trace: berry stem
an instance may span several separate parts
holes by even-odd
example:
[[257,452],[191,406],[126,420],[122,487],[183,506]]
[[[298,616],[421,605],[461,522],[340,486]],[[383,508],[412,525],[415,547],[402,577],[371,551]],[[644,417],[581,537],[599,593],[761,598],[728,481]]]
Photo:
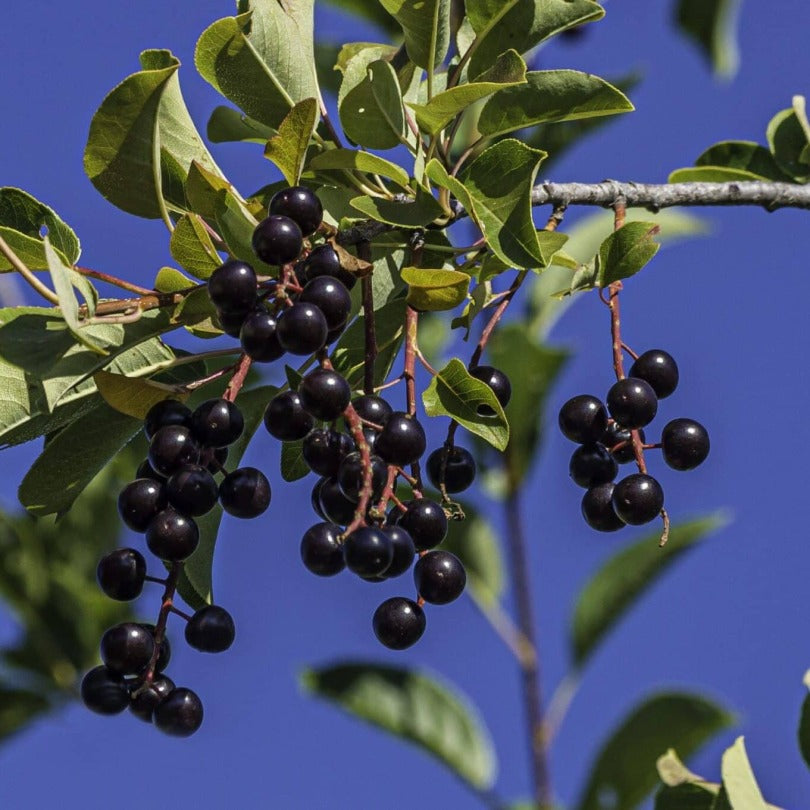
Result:
[[167,581],[167,578],[162,578],[146,575],[143,580],[146,581],[165,585]]
[[[351,534],[357,528],[365,524],[365,516],[372,496],[373,478],[370,449],[363,432],[362,423],[359,416],[351,403],[350,403],[343,413],[343,417],[349,427],[356,444],[357,448],[360,453],[363,473],[360,495],[353,519],[343,534],[344,538]],[[322,363],[323,367],[331,367],[329,360],[325,359]]]
[[389,501],[395,501],[402,510],[406,512],[406,507],[399,501],[395,498],[394,491],[399,471],[397,467],[393,465],[388,465],[387,472],[387,478],[385,486],[379,499],[372,512],[382,520],[385,518],[386,508]]
[[491,604],[480,599],[475,591],[468,588],[466,592],[475,606],[490,624],[495,632],[508,648],[521,666],[530,664],[535,657],[535,651],[532,644],[515,624],[511,618],[498,601],[493,600]]
[[407,305],[405,319],[405,350],[403,375],[406,381],[406,393],[407,413],[413,417],[416,413],[415,364],[417,349],[418,317],[418,311]]
[[171,612],[181,617],[187,621],[190,621],[192,618],[192,616],[172,605],[169,609]]
[[236,369],[223,395],[223,399],[231,402],[235,401],[245,381],[251,366],[252,360],[248,355],[242,354],[236,366]]
[[[374,379],[375,365],[378,352],[374,308],[372,276],[373,272],[361,278],[362,299],[364,316],[365,357],[364,362],[364,394],[373,396],[374,390]],[[362,242],[357,246],[358,257],[364,261],[372,264],[372,254],[369,242]]]
[[137,285],[103,272],[94,270],[76,265],[72,268],[79,274],[99,280],[109,284],[139,295],[151,295],[155,292]]
[[143,679],[143,684],[149,684],[153,681],[155,674],[155,669],[160,652],[160,648],[165,636],[168,615],[172,611],[173,601],[180,575],[183,569],[183,562],[173,562],[165,582],[165,586],[160,609],[154,632],[154,650]]

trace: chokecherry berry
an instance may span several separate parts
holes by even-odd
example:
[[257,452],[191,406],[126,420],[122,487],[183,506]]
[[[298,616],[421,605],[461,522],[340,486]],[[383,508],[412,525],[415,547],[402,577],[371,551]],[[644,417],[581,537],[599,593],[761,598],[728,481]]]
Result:
[[571,398],[560,409],[558,420],[560,429],[565,437],[577,443],[584,444],[601,441],[604,433],[608,427],[608,416],[606,407],[597,397],[583,394]]
[[658,402],[654,389],[645,381],[638,378],[629,377],[618,381],[612,385],[607,394],[607,406],[611,416],[622,428],[633,429],[644,427],[652,421],[657,413]]
[[664,493],[659,483],[651,476],[639,473],[630,475],[615,484],[612,496],[612,502],[615,513],[624,523],[632,525],[640,525],[651,521],[660,513],[664,503]]
[[339,279],[349,291],[356,285],[357,277],[343,268],[340,263],[339,256],[332,246],[327,243],[314,248],[310,253],[305,262],[306,278],[310,281],[320,276],[329,276]]
[[709,434],[705,427],[695,420],[684,418],[679,418],[671,421],[663,428],[661,441],[663,458],[667,465],[674,469],[682,471],[693,469],[702,463],[709,454],[710,446]]
[[185,560],[195,551],[199,542],[199,530],[193,519],[185,516],[170,507],[158,513],[148,526],[146,533],[146,539],[147,545],[151,552],[161,559],[170,562],[177,562]]
[[155,726],[162,731],[170,735],[183,737],[190,736],[199,729],[203,720],[203,706],[199,698],[192,690],[185,688],[175,688],[155,706],[153,717]]
[[131,694],[130,711],[133,715],[148,723],[152,723],[154,710],[158,703],[170,693],[175,687],[174,682],[164,674],[154,678],[150,684],[145,684],[136,688]]
[[190,465],[180,469],[169,478],[165,486],[168,501],[177,511],[189,516],[202,516],[211,510],[217,502],[218,494],[218,488],[212,474],[205,468],[198,465]]
[[375,452],[387,463],[401,467],[418,461],[425,451],[426,445],[426,437],[423,427],[415,417],[403,412],[392,412],[379,435],[375,444]]
[[276,333],[280,344],[287,351],[295,355],[309,355],[321,349],[325,344],[327,338],[328,328],[325,317],[319,308],[311,304],[303,303],[296,303],[286,308],[279,314]]
[[283,265],[294,261],[300,254],[303,246],[303,242],[301,230],[297,223],[288,217],[274,214],[259,222],[253,233],[252,240],[253,250],[260,260],[271,265]]
[[317,195],[307,187],[301,186],[293,186],[275,193],[270,202],[269,211],[270,215],[280,215],[291,219],[296,222],[304,236],[312,235],[319,227],[323,218],[323,207]]
[[156,514],[166,506],[167,498],[164,484],[150,478],[139,478],[125,486],[119,494],[117,504],[120,517],[129,528],[137,532],[145,532],[149,524]]
[[210,458],[205,468],[213,475],[223,472],[225,464],[227,460],[229,451],[227,447],[210,449],[205,452],[207,453],[206,458]]
[[630,368],[628,376],[645,380],[653,389],[659,399],[667,397],[674,392],[677,387],[679,379],[679,369],[674,359],[668,352],[658,349],[646,351],[638,357]]
[[254,306],[257,296],[257,277],[252,267],[247,263],[237,260],[228,260],[216,269],[207,281],[209,298],[218,310],[231,313],[248,311]]
[[303,408],[318,419],[326,421],[337,419],[347,407],[351,398],[351,389],[345,378],[332,369],[317,368],[304,376],[298,388]]
[[167,399],[158,402],[149,409],[144,420],[144,432],[147,439],[151,439],[160,428],[170,425],[179,425],[190,427],[191,410],[178,400]]
[[141,625],[133,622],[124,622],[110,628],[103,634],[100,645],[101,657],[105,665],[114,671],[124,675],[136,675],[146,668],[150,661],[154,651],[154,639],[151,633]]
[[319,478],[313,487],[310,498],[310,502],[313,510],[322,520],[326,520],[326,517],[321,507],[320,500],[320,490],[324,481],[329,480],[326,478]]
[[393,560],[383,576],[387,579],[397,577],[409,570],[413,562],[416,551],[413,540],[410,535],[401,525],[384,525],[380,528],[389,538],[393,546],[394,552]]
[[150,464],[148,459],[144,459],[137,468],[135,477],[136,479],[147,478],[160,482],[165,482],[166,477],[154,470]]
[[343,549],[347,568],[358,575],[366,577],[382,575],[390,565],[393,560],[393,546],[389,537],[379,529],[373,527],[361,526],[353,531],[344,541]]
[[277,439],[284,441],[294,441],[304,438],[314,427],[315,421],[312,416],[304,409],[298,392],[292,391],[286,391],[273,397],[266,408],[264,415],[264,424],[269,433]]
[[[341,461],[337,475],[338,485],[347,499],[355,502],[359,500],[363,482],[363,467],[361,454],[358,450],[349,454]],[[386,463],[378,456],[370,455],[372,475],[371,480],[371,497],[374,501],[380,497],[387,481],[388,469]]]
[[397,519],[397,525],[403,528],[411,535],[417,551],[421,551],[434,548],[442,542],[447,534],[448,520],[442,508],[437,503],[425,498],[410,501],[405,504],[407,510]]
[[471,453],[464,448],[456,446],[447,448],[443,446],[433,451],[428,457],[426,465],[428,477],[432,485],[438,489],[443,485],[447,493],[456,493],[466,490],[474,481],[476,473],[476,463]]
[[[617,422],[611,421],[602,438],[601,443],[610,450],[618,445],[623,444],[623,446],[616,450],[611,450],[612,457],[620,464],[630,463],[635,460],[635,456],[632,441],[632,435],[630,430],[622,428]],[[643,429],[639,429],[639,437],[642,443],[646,442],[646,437]]]
[[254,310],[247,316],[242,324],[239,335],[243,351],[254,361],[259,362],[271,362],[281,357],[285,353],[276,336],[277,321],[274,315],[263,308]]
[[140,552],[131,548],[117,549],[103,557],[97,565],[97,578],[100,588],[108,597],[120,601],[127,601],[137,598],[142,590],[146,574],[146,560]]
[[329,332],[342,327],[346,324],[351,308],[351,297],[345,285],[337,279],[327,276],[319,276],[308,282],[298,298],[299,302],[312,304],[320,309],[326,320]]
[[335,479],[323,479],[319,491],[319,500],[322,514],[329,522],[345,526],[352,521],[357,504],[346,498]]
[[341,572],[345,567],[345,560],[342,547],[338,539],[341,533],[339,526],[329,522],[317,523],[308,529],[302,537],[300,548],[301,558],[306,568],[311,572],[319,576],[332,576]]
[[124,711],[129,704],[129,692],[127,684],[122,675],[106,666],[102,665],[92,669],[85,674],[81,684],[81,697],[86,707],[97,713],[107,715],[113,715]]
[[196,408],[192,415],[192,431],[199,442],[205,446],[218,448],[230,445],[240,437],[244,428],[244,418],[238,406],[225,398],[206,400]]
[[[511,398],[511,384],[509,379],[505,373],[491,366],[484,365],[471,368],[469,372],[472,376],[488,385],[492,390],[496,398],[502,407],[506,407]],[[495,412],[493,408],[486,404],[478,406],[478,413],[482,415],[494,415]]]
[[426,601],[433,604],[447,604],[460,596],[466,584],[466,574],[463,564],[454,554],[443,550],[435,550],[427,553],[419,558],[414,568],[414,581],[419,595]]
[[618,465],[616,461],[606,448],[600,443],[582,445],[575,450],[571,457],[569,467],[569,474],[576,484],[584,488],[588,488],[612,481],[618,473]]
[[224,609],[215,605],[208,605],[196,611],[186,625],[185,632],[185,639],[190,646],[199,651],[211,653],[223,652],[231,646],[235,638],[235,624],[230,614]]
[[152,438],[149,447],[149,463],[155,471],[167,477],[177,470],[184,466],[198,463],[200,451],[198,443],[190,429],[179,425],[169,425],[158,430]]
[[[164,633],[159,647],[157,659],[155,663],[155,672],[161,672],[166,669],[171,659],[171,646],[167,635]],[[137,623],[152,635],[153,641],[155,640],[156,625],[149,623]]]
[[312,471],[321,476],[335,477],[342,461],[352,450],[353,444],[350,437],[343,433],[329,429],[313,429],[304,439],[302,449],[303,458]]
[[611,532],[623,528],[625,524],[616,514],[613,508],[612,501],[614,485],[611,481],[588,489],[583,496],[581,504],[582,515],[589,526],[598,531]]
[[253,467],[241,467],[226,475],[219,487],[219,498],[223,509],[228,513],[236,517],[248,519],[258,517],[268,508],[271,500],[271,489],[269,481],[261,471]]
[[248,316],[253,312],[253,308],[246,310],[237,310],[232,312],[220,310],[217,310],[216,317],[224,333],[235,338],[239,338],[241,334],[241,330],[244,323]]
[[383,399],[374,395],[362,395],[352,400],[352,405],[360,418],[383,427],[393,412],[392,407]]
[[373,617],[373,629],[376,637],[387,648],[397,650],[405,649],[416,643],[423,635],[426,625],[425,613],[417,603],[404,597],[393,597],[383,602],[376,610]]

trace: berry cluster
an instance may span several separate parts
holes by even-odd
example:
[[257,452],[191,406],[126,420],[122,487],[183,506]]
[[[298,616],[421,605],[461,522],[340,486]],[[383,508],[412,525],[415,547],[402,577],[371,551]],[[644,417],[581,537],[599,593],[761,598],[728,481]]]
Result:
[[[605,403],[593,395],[578,395],[567,401],[559,412],[559,426],[565,437],[580,444],[571,457],[569,471],[574,482],[587,490],[582,500],[582,514],[587,524],[598,531],[611,532],[628,525],[639,525],[649,522],[663,511],[664,491],[658,481],[647,473],[642,453],[646,449],[661,449],[665,464],[677,470],[691,470],[704,461],[710,450],[708,431],[695,420],[682,418],[672,420],[663,429],[660,443],[647,445],[643,428],[652,422],[657,413],[659,400],[675,392],[679,379],[678,367],[671,355],[662,350],[649,350],[636,358],[626,378],[619,379],[608,391]],[[615,482],[620,465],[636,460],[640,471]]]

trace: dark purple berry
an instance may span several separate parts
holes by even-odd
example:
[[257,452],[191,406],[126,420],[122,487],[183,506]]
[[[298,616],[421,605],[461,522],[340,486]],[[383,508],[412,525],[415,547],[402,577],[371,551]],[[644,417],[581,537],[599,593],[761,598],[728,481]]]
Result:
[[174,682],[164,674],[154,678],[149,685],[141,685],[132,692],[130,706],[130,712],[135,716],[148,723],[152,723],[154,710],[158,703],[170,693],[175,687]]
[[466,490],[474,481],[476,473],[476,463],[471,453],[463,448],[454,446],[449,448],[445,447],[437,448],[428,457],[426,465],[428,477],[432,485],[438,489],[443,485],[447,493],[452,494]]
[[196,408],[192,415],[192,428],[194,435],[200,443],[206,446],[218,448],[230,445],[240,437],[244,428],[244,421],[243,416],[237,405],[223,398],[206,400]]
[[307,281],[311,281],[315,278],[322,276],[331,276],[341,281],[349,291],[356,285],[357,277],[342,267],[337,253],[331,245],[325,244],[313,249],[307,258],[305,264]]
[[245,467],[237,469],[225,476],[219,487],[219,499],[224,510],[234,516],[247,519],[258,517],[268,508],[271,500],[271,489],[268,479],[260,470],[252,467]]
[[588,489],[582,498],[581,507],[582,514],[587,524],[597,531],[610,532],[623,528],[625,524],[616,514],[613,508],[612,499],[614,484],[609,482]]
[[155,726],[163,732],[173,736],[188,737],[199,729],[203,720],[203,706],[199,698],[192,690],[185,688],[175,688],[155,706],[153,718]]
[[211,510],[217,502],[218,494],[218,488],[212,474],[206,469],[197,465],[190,465],[175,472],[168,480],[165,487],[169,503],[180,513],[190,516],[202,516]]
[[286,308],[279,314],[276,333],[280,344],[287,351],[295,355],[309,355],[323,348],[327,338],[328,328],[325,317],[319,308],[311,304],[301,303],[296,303]]
[[195,551],[199,542],[199,533],[197,525],[192,518],[186,517],[171,508],[167,508],[157,514],[148,527],[146,533],[146,539],[147,545],[151,552],[161,559],[170,562],[177,562],[185,560]]
[[113,715],[124,711],[129,704],[129,691],[124,677],[119,673],[101,664],[87,672],[81,683],[81,697],[86,707],[97,713],[107,715]]
[[411,536],[418,551],[431,549],[439,545],[444,539],[447,533],[448,523],[447,518],[442,508],[436,502],[423,498],[405,503],[406,511],[397,519],[397,524],[406,530]]
[[186,625],[185,632],[185,639],[190,646],[199,651],[213,653],[223,652],[231,646],[235,637],[235,626],[231,615],[223,608],[213,605],[208,605],[196,611]]
[[293,186],[275,193],[270,202],[269,211],[270,215],[280,215],[291,219],[296,222],[304,236],[312,235],[319,227],[323,218],[323,207],[317,195],[307,187],[301,186]]
[[217,319],[224,333],[235,338],[239,338],[241,334],[241,330],[245,321],[254,310],[253,308],[246,310],[238,310],[232,312],[217,310]]
[[310,498],[311,505],[317,516],[323,520],[327,519],[322,509],[320,502],[320,491],[324,481],[329,480],[326,478],[320,478],[313,487]]
[[315,421],[311,415],[304,409],[298,392],[286,391],[277,395],[269,402],[264,415],[264,424],[269,433],[277,439],[284,441],[294,441],[304,438],[314,427]]
[[393,546],[389,537],[379,529],[373,527],[361,526],[354,531],[345,539],[343,549],[347,568],[358,575],[366,577],[380,575],[384,573],[393,560]]
[[389,464],[402,467],[415,462],[423,455],[426,447],[426,436],[423,428],[417,419],[403,412],[393,412],[380,433],[375,444],[375,452],[385,461]]
[[673,393],[677,387],[679,379],[678,367],[673,357],[668,353],[662,350],[655,349],[646,351],[638,357],[630,368],[628,376],[645,380],[653,389],[659,399],[667,397]]
[[[171,659],[171,646],[168,637],[164,633],[159,649],[157,659],[155,663],[155,672],[161,672],[166,669]],[[155,639],[156,625],[148,623],[137,623],[151,634],[154,642]]]
[[670,421],[664,428],[662,434],[662,452],[664,460],[671,468],[682,471],[693,469],[702,463],[709,454],[710,446],[709,434],[704,426],[692,419],[681,418]]
[[376,610],[373,617],[373,629],[376,637],[387,648],[397,650],[405,649],[416,643],[423,635],[426,625],[425,615],[421,607],[415,602],[404,597],[393,597],[383,602]]
[[208,294],[215,307],[223,312],[247,312],[255,305],[257,294],[257,277],[252,267],[246,263],[238,260],[228,260],[214,271],[208,280]]
[[[355,502],[359,500],[363,482],[363,472],[362,457],[360,451],[354,451],[346,456],[342,461],[337,474],[338,485],[345,496],[350,500]],[[388,478],[388,468],[385,462],[375,454],[370,457],[372,474],[371,485],[371,498],[376,501],[381,496]]]
[[276,334],[277,322],[276,317],[265,309],[256,309],[247,316],[242,324],[239,335],[243,351],[254,361],[259,362],[271,362],[281,357],[284,353]]
[[392,544],[394,552],[393,559],[390,565],[383,575],[385,579],[397,577],[409,570],[413,562],[416,551],[413,540],[410,535],[401,525],[384,525],[380,528],[388,537]]
[[127,601],[137,598],[142,590],[146,574],[146,560],[140,552],[131,548],[122,548],[109,553],[100,560],[97,567],[97,580],[101,589],[108,597],[120,601]]
[[330,331],[341,327],[345,325],[351,310],[351,296],[343,283],[337,279],[327,276],[319,276],[308,282],[299,297],[299,302],[312,304],[322,311]]
[[227,460],[229,451],[227,447],[222,448],[208,449],[206,458],[211,457],[206,466],[206,469],[213,475],[223,472],[225,464]]
[[[601,443],[610,450],[612,455],[619,464],[629,463],[635,460],[635,455],[632,440],[632,435],[630,430],[623,428],[615,422],[610,422],[602,438]],[[642,443],[644,443],[646,439],[643,429],[639,429],[639,436]],[[610,449],[624,443],[623,446],[616,450]]]
[[615,484],[612,496],[613,508],[617,515],[624,523],[632,525],[640,525],[651,521],[660,513],[664,503],[664,493],[658,481],[647,474],[632,474]]
[[200,452],[199,444],[189,428],[177,425],[171,425],[159,429],[151,439],[149,450],[149,463],[156,472],[168,477],[174,472],[184,466],[198,463]]
[[285,216],[277,215],[271,215],[259,223],[253,232],[252,241],[253,250],[260,260],[271,265],[282,265],[295,261],[301,253],[303,242],[301,230],[297,223]]
[[[477,366],[469,370],[470,374],[477,379],[487,384],[492,390],[496,398],[502,407],[506,407],[511,398],[511,384],[509,378],[501,371],[491,366]],[[477,410],[480,415],[494,415],[494,409],[487,405],[480,405]]]
[[323,479],[319,491],[319,498],[322,514],[329,522],[344,526],[352,522],[357,505],[355,503],[344,496],[336,480],[332,479]]
[[103,634],[100,645],[101,658],[106,666],[122,675],[136,675],[147,667],[154,651],[154,639],[151,633],[138,623],[126,622],[111,627]]
[[306,568],[313,573],[320,576],[332,576],[341,572],[345,567],[345,560],[342,546],[338,540],[342,531],[339,526],[329,522],[323,522],[310,527],[302,538],[300,548],[301,558]]
[[351,397],[351,389],[346,379],[332,369],[317,368],[304,376],[298,388],[303,408],[319,420],[330,421],[338,418],[349,404]]
[[582,445],[575,450],[571,457],[569,467],[569,474],[576,484],[585,488],[589,488],[612,481],[618,473],[618,463],[602,444],[595,443],[588,445]]
[[340,338],[345,328],[345,325],[334,328],[328,331],[325,343],[326,346],[330,345]]
[[149,478],[139,478],[125,486],[119,495],[117,503],[119,514],[124,523],[132,530],[138,532],[145,532],[149,524],[156,514],[166,506],[167,498],[164,484]]
[[617,381],[610,389],[607,396],[607,406],[611,416],[621,427],[632,429],[644,427],[651,422],[657,413],[658,401],[654,390],[648,383],[641,379],[630,377]]
[[151,439],[160,428],[170,425],[178,425],[190,427],[191,410],[178,400],[166,399],[155,404],[148,411],[144,421],[144,432],[147,439]]
[[393,412],[392,407],[383,399],[377,396],[371,395],[362,395],[352,400],[352,405],[360,418],[377,425],[384,426]]
[[414,581],[419,595],[427,602],[434,604],[447,604],[460,596],[466,584],[466,572],[460,560],[453,554],[447,551],[439,550],[434,550],[420,557],[414,568]]
[[350,437],[343,433],[328,429],[314,429],[304,439],[302,449],[304,459],[311,470],[320,476],[335,477],[343,459],[352,451],[353,444]]
[[569,399],[561,408],[558,419],[560,429],[565,437],[577,443],[584,444],[600,441],[608,426],[608,416],[606,407],[597,397],[582,394]]
[[166,481],[166,477],[155,471],[147,459],[144,459],[138,467],[135,475],[135,479],[148,478],[162,483]]

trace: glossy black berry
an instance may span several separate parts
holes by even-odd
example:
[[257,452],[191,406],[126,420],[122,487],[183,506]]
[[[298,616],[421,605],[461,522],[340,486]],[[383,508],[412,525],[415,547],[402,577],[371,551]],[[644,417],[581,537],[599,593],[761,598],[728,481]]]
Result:
[[322,368],[317,368],[304,376],[298,388],[298,392],[304,409],[318,419],[326,421],[337,419],[347,407],[351,398],[351,389],[345,378],[334,370]]
[[269,433],[277,439],[284,441],[295,441],[303,438],[314,428],[315,422],[314,418],[304,409],[298,392],[286,391],[275,396],[269,403],[264,414],[264,424]]
[[[620,464],[630,463],[635,460],[634,448],[633,447],[631,430],[623,428],[615,422],[610,422],[601,440],[601,444],[610,449],[622,444],[624,445],[616,450],[611,450],[611,453],[616,461]],[[646,442],[646,437],[643,429],[639,429],[639,436],[642,443]]]
[[164,484],[151,478],[139,478],[125,486],[119,494],[117,503],[119,514],[123,522],[132,530],[138,532],[145,532],[149,524],[156,514],[166,506],[167,498]]
[[226,475],[219,487],[219,498],[223,509],[228,513],[236,517],[247,519],[258,517],[268,508],[271,500],[271,489],[269,481],[261,471],[252,467],[241,467]]
[[667,397],[674,392],[677,387],[679,379],[678,367],[673,357],[663,350],[655,349],[646,351],[638,357],[630,368],[628,376],[645,380],[653,389],[659,399]]
[[[359,500],[363,482],[363,471],[362,458],[359,451],[355,451],[347,455],[341,462],[337,475],[339,487],[347,499],[355,502]],[[372,475],[372,500],[377,500],[381,496],[387,480],[388,470],[386,463],[377,455],[370,456]]]
[[389,464],[403,466],[416,462],[423,454],[426,447],[426,437],[423,427],[417,419],[403,412],[394,412],[390,416],[379,435],[375,444],[375,452]]
[[311,304],[301,303],[296,303],[286,308],[279,314],[277,325],[277,335],[279,342],[284,349],[292,354],[299,355],[310,355],[323,347],[327,338],[328,328],[325,317],[318,307]]
[[612,496],[613,508],[617,515],[624,523],[632,525],[641,525],[654,519],[660,512],[664,503],[664,493],[659,483],[653,477],[643,474],[632,474],[615,484]]
[[471,453],[463,447],[454,446],[450,448],[440,447],[433,451],[428,457],[426,467],[429,480],[434,487],[440,489],[443,484],[446,491],[451,494],[461,492],[467,489],[475,479],[476,471],[476,463]]
[[581,504],[581,512],[587,524],[597,531],[610,532],[623,528],[625,524],[616,514],[613,508],[612,499],[614,484],[609,482],[589,489],[584,494]]
[[344,540],[344,555],[347,568],[358,575],[366,577],[380,575],[384,573],[393,560],[393,546],[389,537],[379,529],[372,527],[365,527],[361,526],[354,531]]
[[376,442],[379,433],[372,428],[364,427],[362,430],[363,435],[370,452],[370,453],[374,454],[374,449]]
[[[505,373],[491,366],[477,366],[469,370],[470,374],[477,379],[487,384],[492,390],[496,398],[504,409],[511,398],[511,384],[509,379]],[[477,412],[482,415],[492,415],[495,413],[494,409],[487,405],[480,405]]]
[[192,690],[185,688],[174,688],[154,709],[153,721],[156,727],[165,733],[174,736],[186,737],[191,735],[199,729],[203,720],[203,706],[199,698]]
[[218,486],[213,476],[207,469],[197,465],[190,465],[175,472],[167,481],[165,487],[168,501],[177,511],[189,516],[202,516],[211,510],[217,502],[218,494]]
[[127,601],[137,598],[142,590],[146,574],[146,560],[140,552],[131,548],[121,548],[109,553],[100,560],[97,567],[97,580],[101,589],[108,597],[120,601]]
[[608,426],[608,416],[606,407],[597,397],[583,394],[569,399],[560,410],[558,420],[560,429],[565,437],[580,444],[585,444],[600,441]]
[[185,632],[185,638],[188,644],[195,649],[203,652],[214,653],[222,652],[230,648],[235,638],[235,626],[231,615],[224,609],[215,605],[208,605],[196,611],[186,625]]
[[630,377],[618,381],[611,387],[606,398],[608,411],[615,421],[625,428],[632,429],[644,427],[651,422],[657,413],[658,401],[654,390],[648,383],[641,379]]
[[285,353],[278,340],[276,333],[277,322],[276,317],[265,309],[258,309],[251,312],[245,319],[241,326],[239,336],[243,351],[254,361],[261,362],[271,362],[279,358]]
[[253,232],[252,241],[253,250],[260,260],[271,265],[282,265],[295,261],[301,253],[303,242],[301,230],[297,223],[285,216],[277,215],[271,215],[259,223]]
[[393,411],[392,407],[383,399],[377,396],[371,395],[362,395],[352,400],[352,405],[360,418],[377,425],[384,426]]
[[399,576],[409,570],[413,562],[416,551],[413,540],[410,535],[401,525],[385,525],[380,528],[389,538],[392,544],[394,553],[392,562],[385,572],[383,577],[387,579]]
[[345,560],[342,547],[338,540],[342,530],[338,525],[328,522],[323,522],[310,527],[302,537],[300,548],[301,558],[306,568],[311,572],[319,576],[332,576],[341,572],[345,567]]
[[337,279],[329,276],[319,276],[308,282],[298,299],[302,303],[308,303],[318,307],[324,315],[329,331],[342,327],[346,323],[351,309],[351,297],[345,285]]
[[194,435],[200,443],[206,446],[215,448],[228,446],[237,440],[242,434],[244,427],[243,415],[237,405],[223,398],[206,400],[196,408],[192,415],[192,428]]
[[125,622],[109,628],[102,636],[100,646],[101,658],[106,666],[122,675],[136,675],[148,666],[154,651],[154,640],[152,634],[141,625],[133,622]]
[[136,479],[147,478],[163,483],[167,478],[153,469],[148,459],[144,459],[138,467],[135,476]]
[[460,596],[466,584],[466,572],[460,560],[453,554],[447,551],[439,550],[434,550],[420,557],[414,568],[414,581],[419,595],[427,602],[434,604],[447,604]]
[[356,285],[357,277],[342,267],[337,253],[331,245],[325,244],[317,247],[312,250],[306,260],[305,265],[306,279],[310,281],[320,276],[329,276],[339,279],[349,291]]
[[307,187],[301,186],[293,186],[275,193],[270,202],[269,211],[270,215],[280,215],[291,219],[296,222],[304,236],[312,235],[319,227],[323,218],[323,207],[317,195]]
[[588,488],[612,481],[618,473],[618,466],[617,462],[605,447],[600,442],[588,445],[582,445],[575,450],[571,457],[569,465],[569,474],[576,484],[584,488]]
[[319,500],[323,517],[330,522],[343,526],[347,525],[352,521],[357,504],[346,498],[343,494],[336,480],[332,479],[323,479],[319,491]]
[[213,476],[222,472],[227,461],[229,451],[227,447],[222,448],[208,449],[206,457],[209,459],[206,468]]
[[241,334],[242,327],[245,321],[254,310],[253,308],[246,310],[238,310],[232,312],[217,310],[217,319],[224,333],[232,337],[239,338]]
[[335,477],[342,461],[353,450],[353,444],[350,437],[343,433],[329,429],[314,429],[304,439],[302,449],[303,458],[312,471],[321,476]]
[[162,560],[173,562],[185,560],[196,550],[199,540],[199,533],[198,528],[194,520],[181,514],[175,510],[169,507],[158,513],[152,521],[146,531],[146,542],[150,551]]
[[320,503],[320,489],[324,482],[328,478],[320,478],[313,487],[311,492],[310,501],[312,508],[316,515],[323,520],[327,520]]
[[81,683],[81,697],[86,707],[97,713],[105,715],[113,715],[124,711],[129,704],[129,691],[125,679],[120,673],[102,665],[94,668],[87,672]]
[[176,400],[168,399],[157,403],[150,408],[144,420],[144,432],[147,439],[151,439],[160,428],[170,425],[179,425],[190,427],[191,410],[182,403]]
[[[168,637],[164,633],[159,649],[157,659],[155,663],[155,672],[161,672],[166,669],[171,659],[171,646]],[[156,626],[150,623],[139,623],[137,624],[151,634],[154,642],[155,637]]]
[[152,723],[154,710],[158,703],[170,693],[175,687],[174,682],[164,674],[154,678],[150,684],[138,686],[132,694],[129,707],[132,714],[147,723]]
[[662,452],[664,460],[671,468],[682,471],[693,469],[702,463],[709,454],[710,446],[709,434],[704,426],[692,419],[681,418],[670,421],[662,430]]
[[406,505],[406,511],[397,519],[397,524],[406,530],[411,536],[418,551],[431,549],[439,545],[444,539],[447,533],[448,523],[447,518],[442,508],[437,503],[425,498],[409,501]]
[[257,277],[252,267],[246,263],[238,260],[229,260],[215,270],[208,280],[208,294],[215,307],[223,312],[247,312],[254,306],[257,296]]
[[334,329],[328,331],[325,343],[326,346],[330,345],[340,338],[345,328],[345,324]]
[[416,643],[423,635],[426,625],[425,613],[417,603],[404,597],[393,597],[383,602],[376,610],[373,617],[373,629],[376,637],[387,648],[397,650],[405,649]]
[[152,438],[149,447],[149,463],[156,472],[168,477],[174,472],[184,466],[198,463],[200,452],[199,444],[189,428],[177,425],[171,425],[159,429]]

